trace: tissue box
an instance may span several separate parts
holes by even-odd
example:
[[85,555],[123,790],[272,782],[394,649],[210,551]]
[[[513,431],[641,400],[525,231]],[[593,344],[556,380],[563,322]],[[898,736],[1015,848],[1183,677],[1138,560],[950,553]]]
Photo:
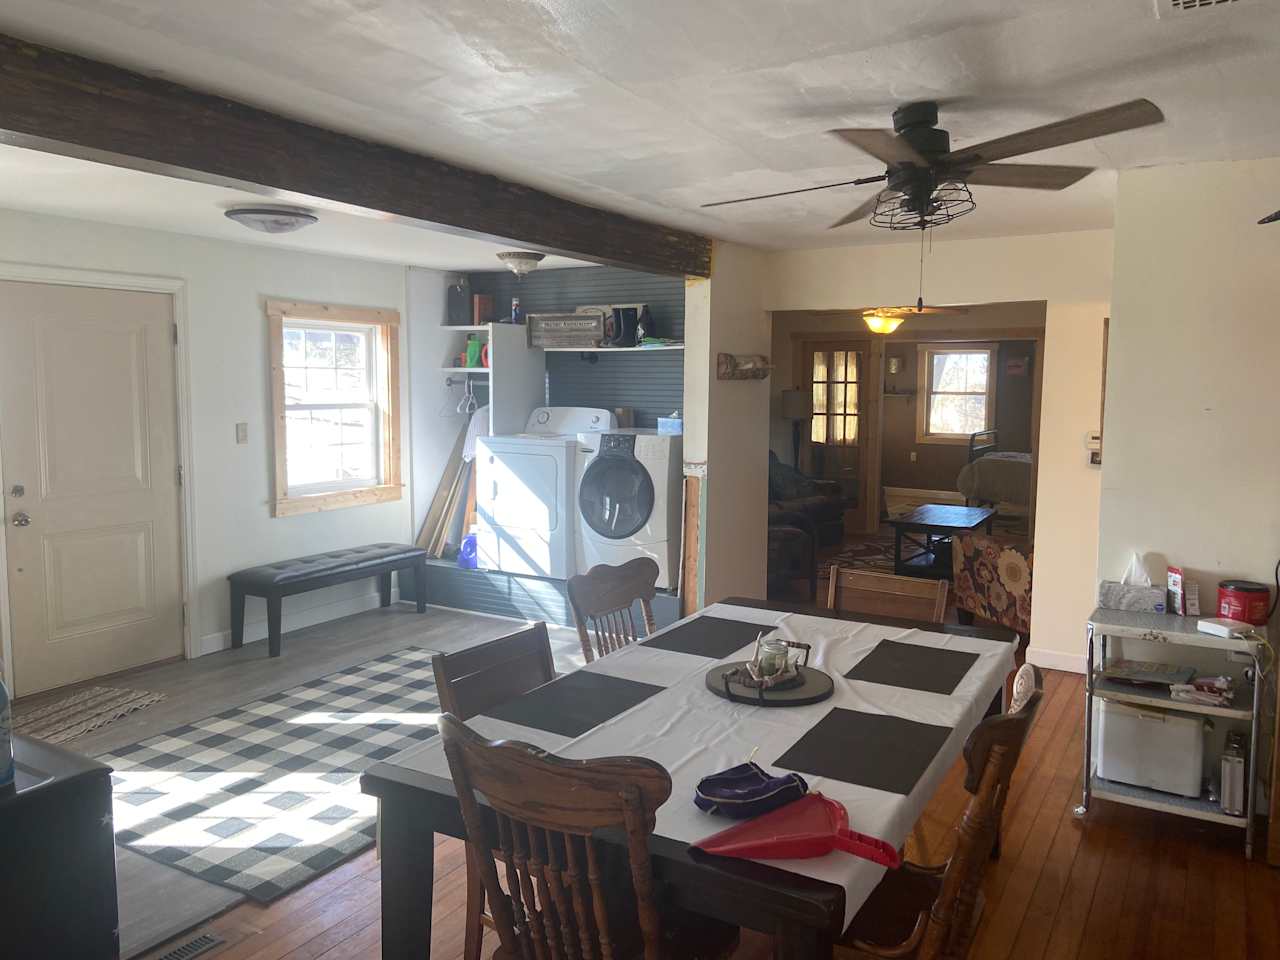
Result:
[[1110,609],[1154,613],[1164,613],[1166,609],[1166,591],[1164,587],[1127,585],[1114,581],[1100,581],[1098,592],[1098,606],[1105,609]]
[[682,435],[683,431],[683,419],[678,417],[659,417],[657,420],[657,432],[661,435]]

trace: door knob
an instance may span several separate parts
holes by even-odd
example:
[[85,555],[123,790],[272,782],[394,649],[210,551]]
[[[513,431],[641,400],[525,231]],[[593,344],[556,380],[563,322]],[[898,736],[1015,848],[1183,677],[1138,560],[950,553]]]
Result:
[[21,511],[14,514],[12,518],[12,524],[17,527],[25,527],[30,525],[31,519],[29,515]]

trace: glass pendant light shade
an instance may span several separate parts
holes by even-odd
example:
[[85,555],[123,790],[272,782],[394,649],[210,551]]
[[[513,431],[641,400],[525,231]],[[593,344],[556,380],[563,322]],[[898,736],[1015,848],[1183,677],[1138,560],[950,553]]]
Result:
[[863,314],[864,322],[871,332],[884,335],[893,333],[904,321],[903,317],[875,311],[868,311]]

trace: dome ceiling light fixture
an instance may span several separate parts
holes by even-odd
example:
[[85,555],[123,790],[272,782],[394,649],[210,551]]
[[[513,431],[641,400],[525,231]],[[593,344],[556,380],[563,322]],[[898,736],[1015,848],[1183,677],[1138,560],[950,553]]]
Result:
[[225,212],[226,217],[248,228],[262,233],[273,234],[291,233],[318,222],[318,217],[310,211],[304,208],[287,206],[268,206],[246,205],[229,208]]
[[496,254],[499,260],[514,274],[518,277],[523,277],[538,267],[541,261],[545,258],[545,254],[529,251],[509,251]]

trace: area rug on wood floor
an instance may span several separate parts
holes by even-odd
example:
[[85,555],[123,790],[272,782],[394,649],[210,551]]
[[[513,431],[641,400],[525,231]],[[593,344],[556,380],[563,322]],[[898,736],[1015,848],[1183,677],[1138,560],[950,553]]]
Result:
[[376,799],[360,794],[359,775],[373,763],[435,735],[438,706],[429,652],[411,648],[360,664],[117,750],[99,759],[112,766],[116,842],[144,856],[266,903],[371,846],[375,837]]
[[52,702],[26,710],[20,700],[14,707],[13,723],[15,732],[53,744],[66,743],[141,709],[165,699],[164,694],[152,692],[110,687],[90,687]]

